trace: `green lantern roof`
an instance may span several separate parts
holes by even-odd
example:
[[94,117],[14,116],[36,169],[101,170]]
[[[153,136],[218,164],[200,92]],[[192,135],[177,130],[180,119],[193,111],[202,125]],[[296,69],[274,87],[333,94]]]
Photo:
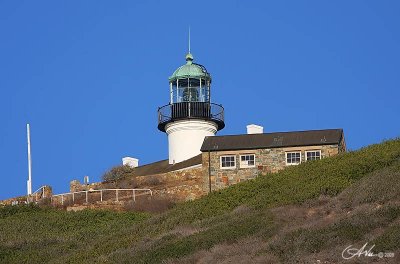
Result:
[[199,64],[193,63],[193,57],[191,53],[186,54],[186,64],[179,67],[169,78],[170,81],[174,81],[178,79],[189,78],[201,78],[208,79],[212,80],[210,75],[207,71],[205,67]]

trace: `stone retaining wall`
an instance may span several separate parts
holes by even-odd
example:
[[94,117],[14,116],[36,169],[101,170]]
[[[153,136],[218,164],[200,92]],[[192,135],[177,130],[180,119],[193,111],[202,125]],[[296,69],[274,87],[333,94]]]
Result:
[[202,181],[203,179],[203,171],[201,166],[185,169],[165,173],[146,176],[136,176],[126,179],[110,182],[100,182],[88,184],[82,184],[76,180],[71,181],[70,186],[70,192],[74,192],[93,189],[95,190],[100,189],[129,188],[136,188],[151,189],[154,195],[168,198],[177,201],[181,201],[192,200],[201,197],[204,193]]

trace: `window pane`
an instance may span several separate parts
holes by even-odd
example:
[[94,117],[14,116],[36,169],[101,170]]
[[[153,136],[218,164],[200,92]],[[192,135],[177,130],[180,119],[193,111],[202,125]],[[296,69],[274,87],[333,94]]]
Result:
[[287,164],[299,164],[301,161],[301,153],[299,152],[287,152],[286,155],[286,160]]
[[311,152],[307,152],[307,160],[317,160],[321,159],[321,151],[309,151]]
[[221,156],[221,167],[225,168],[230,167],[235,167],[235,156]]

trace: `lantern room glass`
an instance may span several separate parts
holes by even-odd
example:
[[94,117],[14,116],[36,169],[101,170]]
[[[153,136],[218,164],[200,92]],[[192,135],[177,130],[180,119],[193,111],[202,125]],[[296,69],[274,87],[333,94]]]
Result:
[[170,83],[171,93],[171,104],[175,103],[188,102],[210,102],[210,83],[208,80],[201,78],[185,78],[183,79],[177,79]]

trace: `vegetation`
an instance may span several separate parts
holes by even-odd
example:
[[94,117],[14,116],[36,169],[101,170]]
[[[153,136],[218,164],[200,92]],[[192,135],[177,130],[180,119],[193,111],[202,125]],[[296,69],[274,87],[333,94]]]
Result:
[[385,260],[400,264],[400,139],[370,146],[356,151],[318,161],[304,163],[275,174],[268,174],[211,194],[201,199],[180,204],[161,214],[149,215],[141,213],[116,213],[101,211],[84,211],[74,213],[30,206],[18,207],[7,207],[0,209],[0,263],[48,262],[67,263],[191,263],[195,262],[212,263],[222,262],[243,263],[317,263],[326,261],[330,263],[348,263],[341,258],[342,250],[351,244],[360,247],[367,242],[371,245],[375,245],[374,252],[395,252],[395,258]]
[[0,263],[47,263],[52,259],[56,261],[59,256],[67,256],[82,250],[92,241],[100,241],[110,239],[115,231],[126,228],[143,221],[149,217],[147,214],[139,213],[119,213],[103,211],[86,210],[78,212],[69,212],[48,208],[41,208],[37,206],[29,205],[22,206],[7,206],[0,209]]
[[115,166],[110,169],[110,170],[103,174],[102,179],[102,180],[107,182],[110,181],[114,181],[121,180],[127,178],[131,176],[134,176],[133,171],[134,173],[134,168],[131,167],[127,165],[118,165],[120,166]]

